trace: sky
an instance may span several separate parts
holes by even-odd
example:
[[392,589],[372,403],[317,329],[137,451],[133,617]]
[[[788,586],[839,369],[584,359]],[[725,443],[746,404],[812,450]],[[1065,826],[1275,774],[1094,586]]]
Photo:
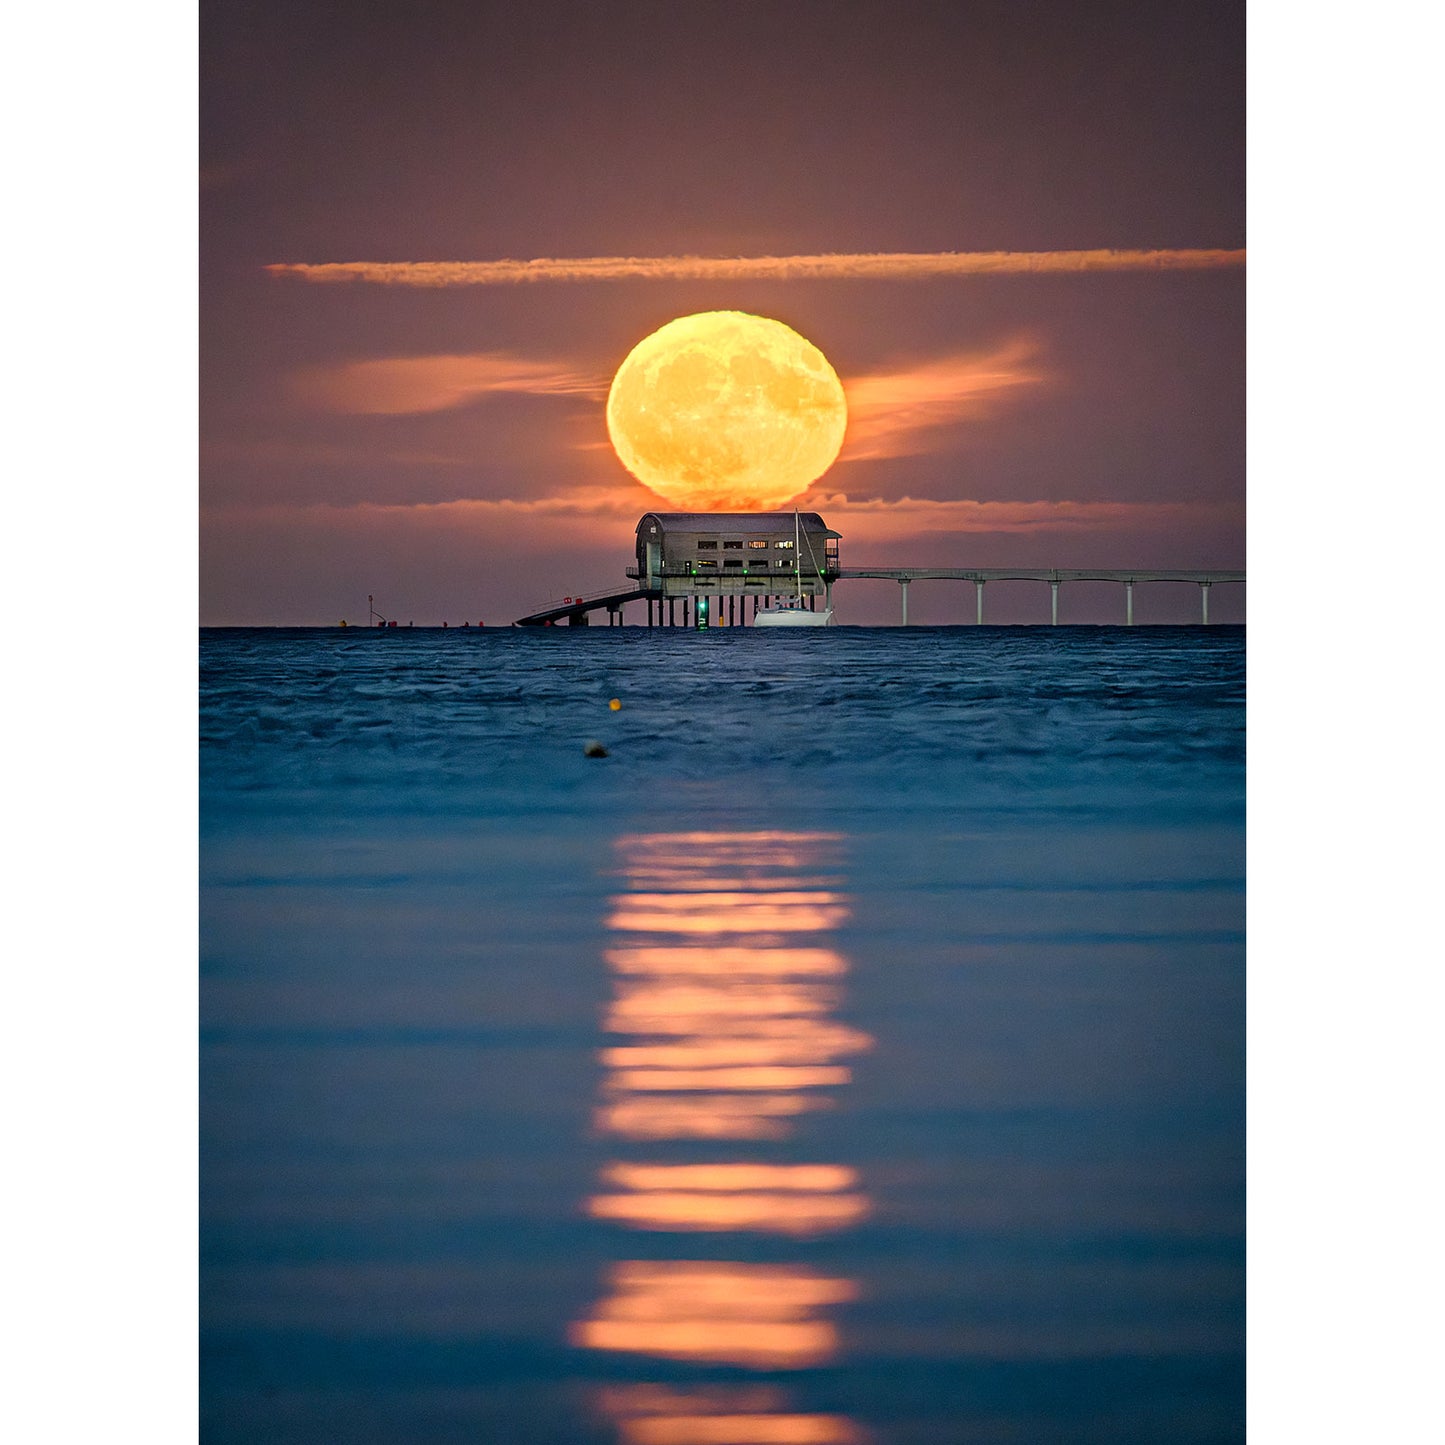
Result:
[[[309,470],[218,464],[217,453],[291,446],[326,425],[290,400],[287,376],[312,364],[509,349],[500,309],[543,299],[484,290],[416,293],[272,285],[271,263],[699,253],[735,234],[739,253],[1034,246],[1242,245],[1240,23],[1224,5],[925,10],[894,3],[846,26],[813,9],[787,54],[875,75],[825,114],[852,154],[827,165],[795,153],[802,121],[762,153],[720,154],[740,108],[653,124],[639,83],[608,92],[588,81],[578,50],[617,74],[659,73],[654,46],[620,64],[622,40],[572,39],[569,64],[542,63],[546,28],[565,31],[570,17],[534,2],[510,20],[476,3],[411,35],[363,35],[361,11],[204,9],[198,73],[194,6],[92,4],[18,8],[10,18],[12,155],[11,387],[12,675],[28,682],[10,709],[12,834],[24,839],[9,931],[74,964],[16,976],[28,1017],[66,1019],[68,1069],[56,1076],[54,1030],[29,1030],[12,1053],[16,1076],[50,1082],[17,1117],[16,1146],[48,1187],[15,1196],[30,1249],[10,1285],[33,1329],[5,1418],[52,1430],[57,1398],[101,1432],[125,1409],[177,1442],[194,1436],[194,1195],[195,727],[194,620],[335,620],[383,575],[423,614],[551,591],[553,549],[463,539],[430,569],[391,544],[366,552],[300,523]],[[1439,288],[1429,282],[1440,89],[1428,7],[1387,2],[1360,13],[1279,0],[1249,7],[1250,939],[1260,960],[1294,960],[1327,986],[1301,992],[1301,967],[1254,969],[1250,990],[1251,1367],[1251,1435],[1265,1441],[1410,1438],[1436,1409],[1420,1242],[1438,1233],[1431,1152],[1436,1016],[1420,948],[1438,929],[1434,855],[1419,844],[1422,762],[1437,755],[1438,537]],[[864,308],[881,362],[978,349],[1036,315],[1062,375],[1061,306],[1117,366],[1133,315],[1179,339],[1151,354],[1136,326],[1128,379],[1160,386],[1159,364],[1196,377],[1210,319],[1229,319],[1230,349],[1215,359],[1239,413],[1243,295],[1200,292],[1225,276],[1199,273],[1052,285],[797,287],[784,313],[839,359],[837,340],[811,313]],[[613,285],[550,290],[546,361],[590,305],[604,371],[669,307],[670,294]],[[960,556],[1050,553],[1076,540],[971,533],[934,539]],[[630,156],[597,162],[627,118],[689,164],[665,175]],[[79,1291],[88,1299],[88,1389],[76,1393],[73,1353],[50,1350]],[[151,1184],[108,1201],[113,1229],[88,1228],[97,1158]],[[798,103],[763,84],[773,46],[731,61],[795,121]],[[256,512],[267,490],[286,516],[248,540],[223,514]],[[108,968],[119,938],[143,938],[154,969]],[[198,289],[204,463],[199,511],[195,488]],[[654,36],[705,18],[697,3],[652,12]],[[1025,443],[1051,418],[1039,392],[1033,415],[998,414]],[[424,41],[451,88],[406,81]],[[628,196],[639,223],[606,222],[603,185]],[[1237,510],[1243,443],[1235,439],[1220,475]],[[1091,545],[1113,558],[1151,538],[1116,531]],[[1048,476],[1018,492],[1047,502],[1077,489]],[[1101,474],[1126,476],[1123,422]],[[1338,1330],[1341,1308],[1374,1322],[1368,1337]],[[544,152],[554,180],[528,194],[528,170]],[[860,611],[882,583],[840,586]],[[681,305],[743,304],[704,287]],[[1190,541],[1182,532],[1151,539],[1173,559]],[[1340,1120],[1350,1121],[1351,1169],[1340,1171]],[[1076,356],[1070,386],[1103,384]],[[1390,1180],[1389,1229],[1380,1230],[1380,1180]],[[1369,958],[1372,987],[1328,987],[1354,977]],[[1072,424],[1107,424],[1076,398]],[[742,6],[714,43],[730,54]],[[754,205],[768,180],[776,223]],[[867,548],[850,522],[844,557]],[[972,495],[1002,495],[1001,471]]]
[[[1243,568],[1245,548],[1244,6],[1224,0],[1195,3],[871,3],[496,3],[423,0],[405,7],[209,0],[200,9],[200,619],[203,625],[325,624],[366,619],[368,594],[400,621],[503,624],[554,599],[625,585],[638,517],[666,505],[626,472],[608,441],[604,411],[609,380],[636,342],[676,316],[725,308],[781,319],[823,351],[843,381],[850,421],[839,460],[798,500],[841,533],[843,566]],[[897,622],[896,584],[849,580],[836,590],[839,622]],[[971,621],[973,587],[936,581],[911,588],[912,622]],[[1197,589],[1161,583],[1135,589],[1138,622],[1195,620]],[[1065,584],[1062,621],[1122,621],[1122,588]],[[991,621],[1047,621],[1046,585],[992,584]],[[1244,587],[1215,587],[1210,618],[1243,621]]]

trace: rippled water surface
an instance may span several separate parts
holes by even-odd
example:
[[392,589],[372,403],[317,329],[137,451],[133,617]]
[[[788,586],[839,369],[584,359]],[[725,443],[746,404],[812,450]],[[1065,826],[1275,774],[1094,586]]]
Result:
[[624,1442],[628,1445],[966,1441],[1223,1441],[1243,1438],[1243,629],[1059,627],[701,633],[657,629],[216,631],[201,633],[203,1438],[218,1442]]

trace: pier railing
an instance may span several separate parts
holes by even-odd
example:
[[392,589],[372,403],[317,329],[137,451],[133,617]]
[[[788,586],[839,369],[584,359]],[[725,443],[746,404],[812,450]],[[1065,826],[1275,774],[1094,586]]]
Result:
[[837,573],[839,579],[883,579],[896,581],[901,587],[903,625],[908,625],[908,589],[912,582],[924,580],[952,580],[973,581],[976,589],[976,620],[981,626],[984,621],[984,587],[988,581],[1044,581],[1051,586],[1051,623],[1058,625],[1060,586],[1067,581],[1103,581],[1121,584],[1125,590],[1125,624],[1133,626],[1133,587],[1138,582],[1192,583],[1199,586],[1201,597],[1201,623],[1209,625],[1209,590],[1214,585],[1245,582],[1245,572],[1228,570],[1109,569],[951,568],[880,568],[844,568]]
[[[881,579],[900,584],[903,626],[909,623],[909,588],[914,581],[973,581],[976,591],[976,622],[984,624],[984,586],[991,581],[1042,581],[1050,586],[1050,622],[1058,625],[1060,589],[1065,582],[1112,582],[1124,587],[1124,623],[1134,625],[1133,590],[1137,583],[1180,583],[1198,585],[1201,594],[1201,623],[1208,626],[1210,589],[1216,585],[1246,582],[1245,572],[1230,570],[1108,569],[875,567],[824,570],[825,605],[831,606],[832,587],[840,580]],[[562,599],[534,612],[513,625],[586,624],[592,611],[606,611],[610,625],[621,625],[624,603],[634,600],[647,600],[649,625],[663,623],[661,588],[645,585],[641,571],[635,564],[625,570],[628,577],[639,581],[632,589]],[[792,568],[778,569],[765,565],[736,569],[699,572],[683,564],[669,564],[645,575],[647,584],[660,579],[766,577],[771,583],[790,582],[799,574]],[[810,580],[820,575],[805,568],[802,574]]]

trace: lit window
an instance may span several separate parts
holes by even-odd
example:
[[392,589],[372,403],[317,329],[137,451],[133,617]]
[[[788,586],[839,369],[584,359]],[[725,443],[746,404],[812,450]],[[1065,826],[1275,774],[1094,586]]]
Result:
[[766,549],[770,543],[765,539],[760,540],[749,540],[747,544],[748,548],[753,549]]
[[778,548],[789,549],[794,548],[795,544],[793,540],[782,540],[775,543]]
[[786,558],[780,558],[775,560],[774,566],[778,569],[790,569],[794,566],[792,559]]
[[714,559],[699,559],[695,565],[699,568],[716,569],[719,563]]

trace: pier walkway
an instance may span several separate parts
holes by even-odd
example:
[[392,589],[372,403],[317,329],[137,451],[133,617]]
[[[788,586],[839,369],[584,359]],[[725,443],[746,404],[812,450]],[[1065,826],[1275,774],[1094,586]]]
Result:
[[1180,582],[1198,584],[1201,595],[1201,621],[1206,626],[1209,621],[1209,590],[1213,585],[1245,582],[1245,572],[1217,570],[967,568],[843,568],[837,574],[838,579],[883,579],[896,581],[901,586],[903,626],[908,624],[908,589],[912,582],[927,580],[973,581],[976,589],[976,620],[981,626],[984,621],[984,585],[990,581],[1042,581],[1051,584],[1051,624],[1058,625],[1059,590],[1062,583],[1068,581],[1104,581],[1122,584],[1125,590],[1125,624],[1133,626],[1133,587],[1139,582]]
[[[1198,585],[1201,597],[1201,622],[1208,626],[1210,588],[1215,585],[1246,582],[1244,571],[1210,570],[891,567],[887,568],[843,568],[827,580],[827,605],[831,605],[831,591],[835,581],[870,579],[892,580],[901,586],[902,625],[908,625],[908,589],[914,581],[972,581],[976,588],[976,623],[984,623],[984,587],[990,581],[1036,581],[1049,583],[1051,596],[1050,623],[1059,624],[1059,589],[1064,582],[1100,581],[1117,583],[1124,587],[1124,624],[1133,626],[1133,588],[1138,583],[1172,582]],[[655,602],[657,625],[663,625],[663,593],[634,586],[626,589],[562,599],[517,620],[513,626],[589,625],[592,611],[606,611],[609,625],[622,625],[624,603],[637,600],[648,601],[648,625],[653,624]]]

